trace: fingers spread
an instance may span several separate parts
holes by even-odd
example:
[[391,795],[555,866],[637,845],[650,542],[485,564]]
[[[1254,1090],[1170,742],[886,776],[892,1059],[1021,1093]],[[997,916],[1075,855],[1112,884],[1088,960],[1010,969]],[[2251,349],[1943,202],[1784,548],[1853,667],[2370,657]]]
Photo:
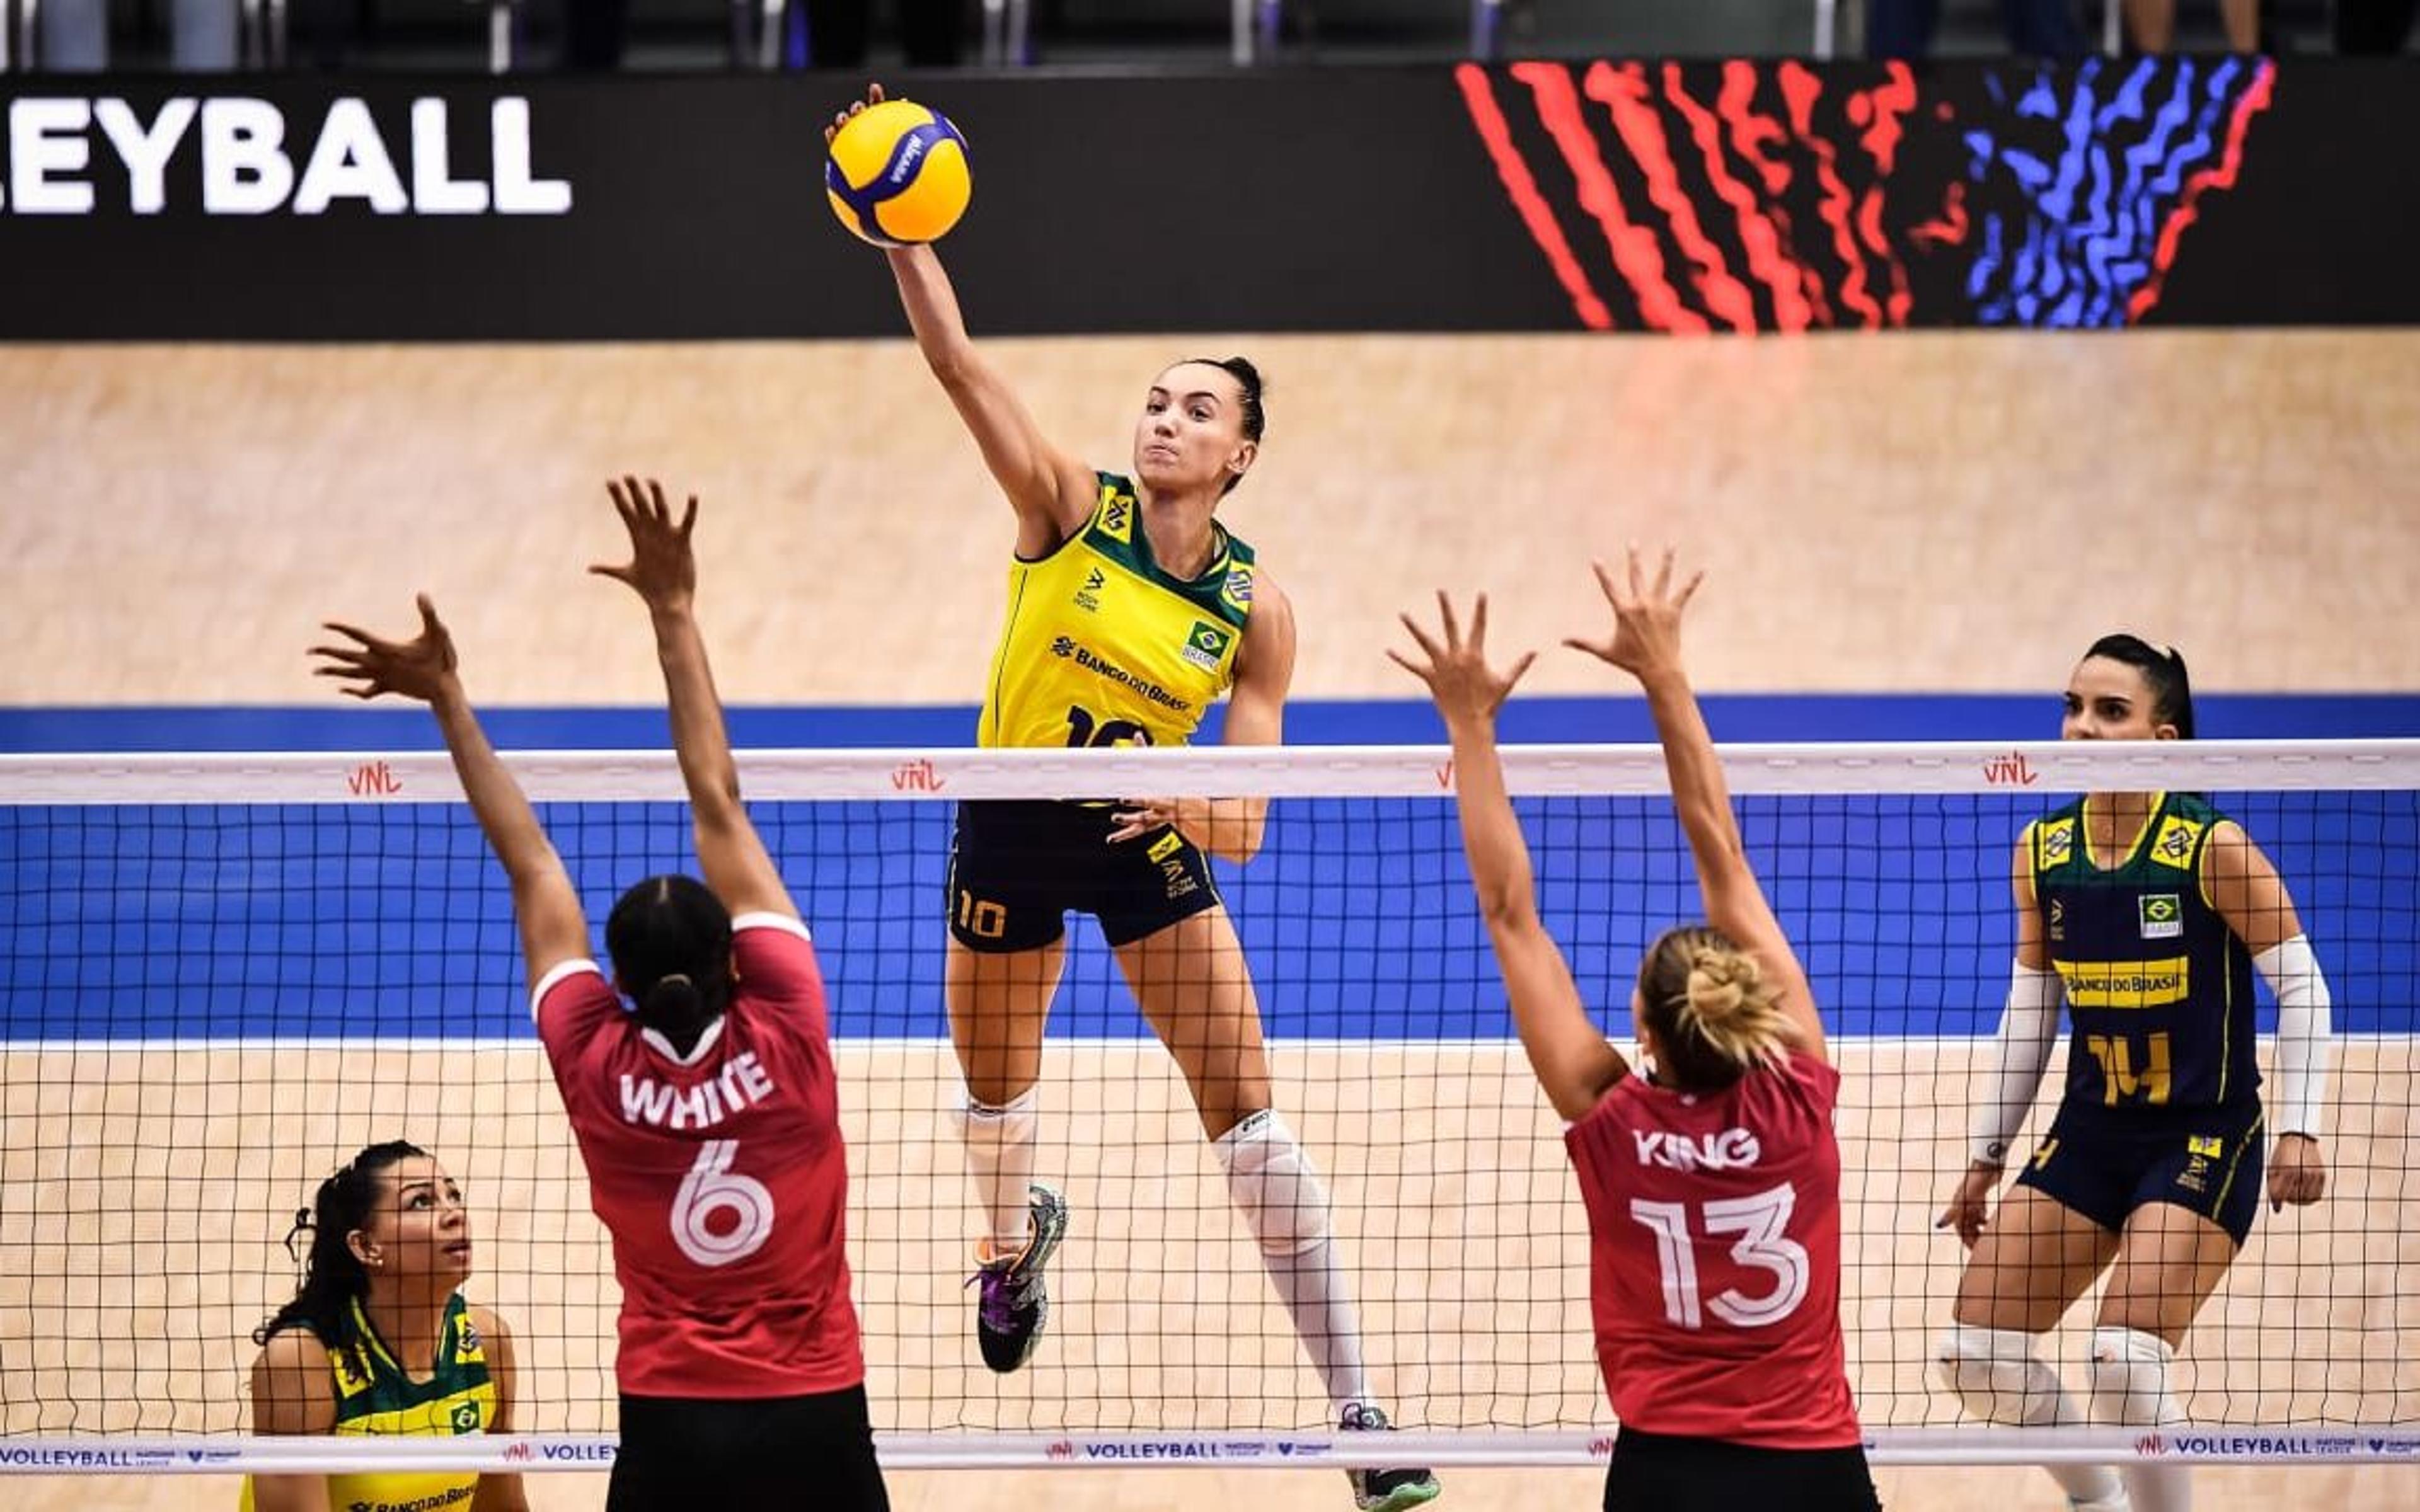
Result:
[[1612,571],[1602,559],[1591,559],[1591,567],[1602,593],[1609,605],[1618,602],[1620,596]]
[[1706,571],[1701,568],[1693,573],[1674,602],[1676,611],[1684,609],[1704,579]]

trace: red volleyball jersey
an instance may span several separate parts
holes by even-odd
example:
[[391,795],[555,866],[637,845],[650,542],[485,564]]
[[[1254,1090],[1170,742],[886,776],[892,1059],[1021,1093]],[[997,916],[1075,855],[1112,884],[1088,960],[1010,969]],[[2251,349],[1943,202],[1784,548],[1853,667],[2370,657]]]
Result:
[[1715,1095],[1683,1095],[1628,1075],[1565,1134],[1590,1225],[1592,1313],[1598,1356],[1617,1418],[1642,1430],[1786,1449],[1840,1448],[1863,1442],[1846,1375],[1839,1318],[1839,1156],[1831,1121],[1841,1079],[1835,1068],[1793,1055]]
[[590,1179],[593,1208],[611,1234],[622,1299],[616,1379],[624,1393],[651,1396],[733,1399],[818,1394],[860,1384],[865,1372],[845,1249],[846,1175],[823,984],[806,927],[787,917],[753,913],[734,918],[733,960],[738,976],[728,1010],[686,1059],[629,1013],[593,961],[566,962],[547,973],[533,996],[536,1022]]

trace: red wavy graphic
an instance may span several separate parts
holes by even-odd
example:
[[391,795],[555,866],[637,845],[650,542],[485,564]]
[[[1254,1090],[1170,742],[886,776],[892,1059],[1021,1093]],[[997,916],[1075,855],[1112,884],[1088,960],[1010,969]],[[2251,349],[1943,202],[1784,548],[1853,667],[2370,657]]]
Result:
[[1662,213],[1683,255],[1695,265],[1694,287],[1713,315],[1737,332],[1753,333],[1758,328],[1754,299],[1726,266],[1722,253],[1700,225],[1696,206],[1682,186],[1664,127],[1650,100],[1650,89],[1639,65],[1634,63],[1616,68],[1601,61],[1590,68],[1583,86],[1588,95],[1606,107],[1617,133],[1648,180],[1650,199]]
[[[1784,150],[1788,138],[1778,122],[1756,111],[1753,101],[1761,83],[1757,67],[1742,59],[1726,64],[1716,109],[1729,127],[1737,154],[1756,167],[1772,208],[1772,217],[1785,246],[1795,244],[1794,224],[1781,198],[1792,187],[1792,176]],[[1814,324],[1826,329],[1837,324],[1828,287],[1813,266],[1800,262],[1801,286]]]
[[1910,238],[1913,242],[1931,246],[1956,245],[1963,242],[1969,230],[1969,219],[1965,205],[1965,186],[1953,181],[1948,187],[1942,214],[1935,220],[1920,223],[1911,227]]
[[1794,132],[1811,152],[1821,191],[1820,214],[1834,232],[1835,250],[1846,270],[1838,290],[1841,305],[1862,316],[1861,325],[1875,330],[1884,324],[1883,310],[1869,291],[1866,265],[1852,221],[1854,207],[1851,193],[1838,172],[1837,155],[1831,143],[1813,133],[1812,110],[1823,88],[1821,80],[1805,66],[1790,62],[1779,69],[1777,78]]
[[1613,317],[1572,250],[1520,153],[1512,141],[1510,128],[1496,102],[1485,69],[1466,63],[1456,69],[1456,80],[1475,126],[1520,217],[1548,260],[1559,283],[1573,300],[1577,317],[1588,330],[1611,330]]
[[[1534,235],[1553,225],[1552,208],[1576,208],[1598,224],[1617,282],[1604,286],[1613,321],[1673,332],[1906,326],[1915,303],[1900,249],[1907,245],[1907,212],[1893,217],[1888,187],[1921,100],[1914,71],[1898,63],[1860,73],[1868,87],[1849,87],[1802,65],[1730,60],[1715,66],[1597,61],[1585,67],[1534,61],[1512,65],[1508,77],[1528,90],[1537,130],[1553,149],[1519,173],[1506,161],[1542,150],[1528,123],[1502,113],[1482,69],[1466,64],[1459,75],[1473,117]],[[1540,239],[1567,287],[1583,274],[1567,270],[1567,256],[1605,276],[1587,249]]]
[[[1788,254],[1785,214],[1776,208],[1770,216],[1760,207],[1752,190],[1732,172],[1722,146],[1722,120],[1685,92],[1678,65],[1664,66],[1664,94],[1683,118],[1702,159],[1704,172],[1717,197],[1731,210],[1745,255],[1749,274],[1769,291],[1773,301],[1775,329],[1787,332],[1806,331],[1813,319],[1813,310],[1807,291],[1813,275]],[[1734,64],[1726,69],[1725,98],[1731,95],[1730,69],[1738,69],[1749,92],[1754,89],[1754,76],[1745,64]]]
[[1530,89],[1541,120],[1573,173],[1581,206],[1600,223],[1615,265],[1634,291],[1644,321],[1651,329],[1698,334],[1710,329],[1704,317],[1684,304],[1668,274],[1664,255],[1654,230],[1631,221],[1596,138],[1584,120],[1570,72],[1559,65],[1514,64],[1511,75]]

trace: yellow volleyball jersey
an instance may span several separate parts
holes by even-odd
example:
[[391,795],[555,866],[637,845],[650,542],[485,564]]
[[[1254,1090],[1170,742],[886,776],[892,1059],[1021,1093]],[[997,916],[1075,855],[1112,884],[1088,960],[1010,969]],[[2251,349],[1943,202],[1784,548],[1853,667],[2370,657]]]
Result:
[[1140,507],[1131,480],[1103,471],[1094,511],[1080,529],[1045,559],[1012,563],[1005,625],[991,665],[978,741],[984,747],[1178,745],[1191,738],[1210,703],[1231,686],[1252,596],[1254,552],[1214,523],[1217,549],[1208,567],[1195,579],[1179,579],[1156,564],[1140,522]]
[[[334,1434],[349,1435],[442,1437],[484,1432],[495,1417],[497,1401],[481,1338],[458,1292],[448,1304],[434,1372],[428,1381],[411,1381],[366,1319],[357,1298],[352,1305],[362,1348],[351,1356],[332,1350],[329,1355],[337,1404]],[[474,1472],[330,1474],[326,1479],[331,1512],[467,1512],[475,1495],[479,1475]],[[255,1499],[251,1478],[245,1478],[240,1512],[254,1512]]]

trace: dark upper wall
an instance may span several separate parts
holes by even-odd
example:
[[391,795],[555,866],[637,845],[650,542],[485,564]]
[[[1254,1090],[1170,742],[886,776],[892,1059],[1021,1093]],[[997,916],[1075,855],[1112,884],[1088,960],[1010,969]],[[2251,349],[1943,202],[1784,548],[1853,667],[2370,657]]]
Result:
[[[998,332],[1669,330],[2411,322],[2420,288],[2405,276],[2420,227],[2420,70],[2401,61],[2183,59],[2047,69],[2020,65],[1569,64],[1107,77],[949,76],[909,82],[956,118],[974,147],[976,206],[948,244],[969,291]],[[896,323],[881,262],[832,226],[820,193],[820,125],[846,93],[797,77],[50,81],[0,93],[11,143],[1,215],[0,337],[48,339],[641,339],[889,335]],[[143,137],[171,148],[147,186],[116,144]],[[449,194],[473,213],[430,213]]]

